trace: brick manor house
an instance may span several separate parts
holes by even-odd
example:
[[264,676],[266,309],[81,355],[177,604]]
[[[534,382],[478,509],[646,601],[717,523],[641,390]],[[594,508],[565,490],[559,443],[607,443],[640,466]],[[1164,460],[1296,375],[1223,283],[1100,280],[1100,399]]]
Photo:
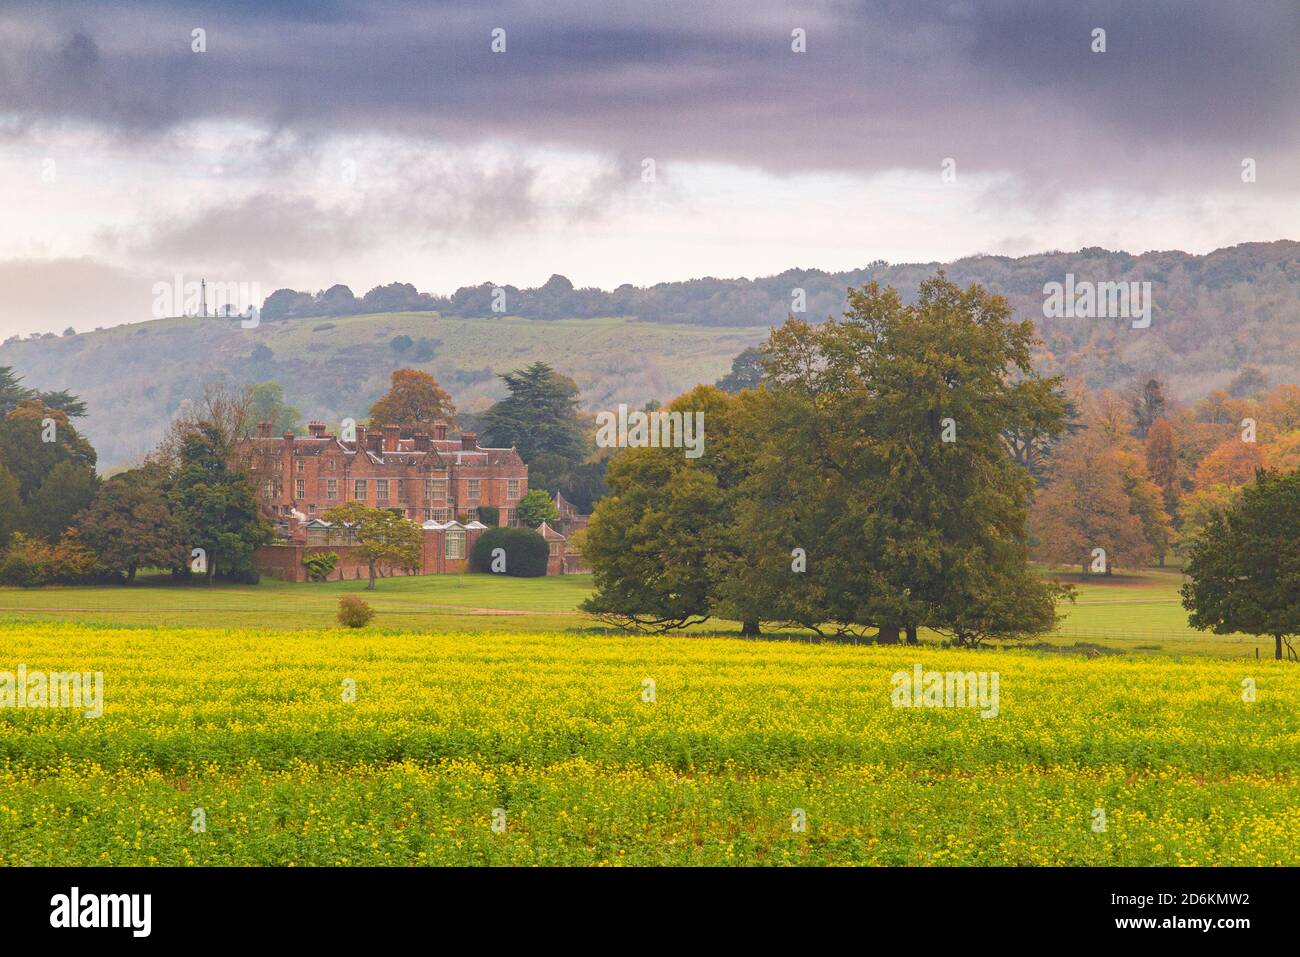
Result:
[[[516,507],[528,490],[528,468],[515,449],[480,448],[476,434],[468,431],[448,440],[448,424],[438,422],[431,432],[392,424],[376,429],[357,424],[355,440],[345,440],[329,432],[321,421],[312,421],[305,436],[272,436],[270,422],[260,422],[256,436],[240,441],[240,454],[247,460],[264,513],[277,524],[278,542],[257,551],[253,562],[260,573],[296,581],[307,580],[302,560],[312,553],[332,551],[341,556],[332,578],[358,578],[367,575],[367,564],[352,555],[351,531],[323,521],[325,511],[351,500],[394,511],[421,526],[425,538],[421,566],[415,569],[385,569],[388,574],[423,574],[464,571],[475,539],[488,527],[478,520],[481,506],[497,507],[499,525],[518,526]],[[540,530],[551,549],[550,575],[578,569],[574,556],[567,553],[564,536],[545,525]]]

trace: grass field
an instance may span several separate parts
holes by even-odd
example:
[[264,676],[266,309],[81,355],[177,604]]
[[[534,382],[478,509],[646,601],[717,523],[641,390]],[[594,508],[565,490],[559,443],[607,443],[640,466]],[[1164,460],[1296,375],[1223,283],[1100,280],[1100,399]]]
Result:
[[[173,585],[168,578],[146,578],[132,586],[86,586],[27,589],[0,588],[0,622],[70,621],[109,627],[134,626],[252,627],[274,631],[332,627],[339,594],[361,592],[378,612],[373,627],[383,630],[449,630],[507,626],[516,631],[609,631],[601,623],[575,610],[592,588],[590,575],[561,576],[530,580],[471,574],[382,579],[374,592],[365,592],[363,581],[291,584],[265,578],[258,586],[216,585]],[[1076,582],[1078,601],[1064,607],[1062,628],[1041,640],[1044,646],[1075,650],[1100,649],[1134,654],[1191,655],[1244,659],[1272,655],[1272,639],[1241,635],[1221,636],[1191,630],[1178,596],[1180,572],[1153,570],[1103,581]],[[691,630],[697,634],[735,633],[736,624],[717,620]],[[921,634],[925,641],[939,642],[940,636]]]
[[[272,633],[257,629],[125,629],[47,624],[0,627],[0,661],[25,663],[29,670],[99,670],[104,674],[104,716],[91,720],[65,710],[0,709],[0,861],[12,864],[824,863],[903,864],[1299,864],[1300,670],[1286,663],[1067,657],[1026,652],[978,652],[685,637],[650,639],[494,630],[434,635],[318,630]],[[998,671],[1001,703],[996,718],[963,708],[892,708],[891,675],[916,663],[928,669]],[[1244,677],[1257,681],[1258,701],[1241,700]],[[204,833],[190,830],[195,807],[207,815]],[[791,829],[797,808],[807,816],[806,832]],[[490,827],[497,808],[505,812],[504,834]],[[1097,808],[1106,815],[1106,830],[1092,830]],[[654,701],[643,700],[644,679],[654,680]]]

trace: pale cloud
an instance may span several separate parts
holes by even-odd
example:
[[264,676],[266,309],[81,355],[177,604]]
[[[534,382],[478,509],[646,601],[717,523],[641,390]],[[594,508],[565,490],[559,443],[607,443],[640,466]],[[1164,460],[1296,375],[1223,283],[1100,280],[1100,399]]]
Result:
[[[91,271],[120,316],[136,314],[124,287],[181,272],[313,289],[344,281],[358,290],[398,279],[437,293],[488,279],[528,286],[561,271],[581,286],[774,273],[793,266],[847,269],[874,259],[936,261],[988,250],[1011,254],[1088,245],[1201,252],[1241,241],[1295,237],[1300,220],[1299,6],[1285,0],[1233,5],[1204,0],[1044,4],[1030,0],[818,2],[797,9],[773,2],[550,3],[306,2],[133,0],[52,4],[13,0],[0,13],[0,261],[32,299],[0,316],[12,332],[51,312],[38,304],[44,261]],[[507,53],[489,51],[489,29],[507,29]],[[1107,53],[1090,52],[1091,29],[1107,29]],[[792,28],[807,30],[808,53],[791,52]],[[191,52],[190,30],[207,30],[207,53]],[[1241,161],[1257,162],[1257,182],[1242,183]],[[940,181],[943,159],[955,160],[956,181]],[[643,160],[655,160],[656,182],[642,182]],[[41,179],[46,161],[57,164],[57,180]]]

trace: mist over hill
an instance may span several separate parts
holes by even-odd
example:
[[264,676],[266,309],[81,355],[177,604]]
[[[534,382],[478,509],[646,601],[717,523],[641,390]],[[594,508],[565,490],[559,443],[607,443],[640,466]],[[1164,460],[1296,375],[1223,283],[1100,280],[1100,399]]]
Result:
[[[1018,317],[1034,320],[1045,344],[1037,358],[1040,369],[1085,380],[1092,388],[1119,384],[1139,374],[1154,373],[1168,380],[1173,395],[1191,399],[1226,384],[1242,364],[1259,365],[1272,383],[1300,382],[1300,242],[1248,243],[1199,256],[1176,251],[1133,254],[1093,248],[1020,257],[975,256],[948,263],[889,264],[880,261],[846,273],[796,269],[760,279],[703,279],[613,290],[576,289],[560,275],[535,290],[485,284],[437,298],[397,282],[358,297],[341,284],[316,295],[281,289],[268,298],[259,327],[245,330],[237,320],[190,318],[154,320],[89,333],[9,341],[0,347],[0,365],[11,365],[31,388],[72,390],[85,398],[90,412],[81,426],[100,453],[101,468],[125,464],[152,448],[177,410],[210,379],[223,377],[236,384],[276,380],[307,419],[362,418],[395,367],[413,366],[433,373],[465,412],[481,410],[504,392],[496,374],[542,359],[575,379],[587,408],[667,399],[699,382],[712,382],[725,373],[734,354],[758,342],[792,310],[801,289],[810,320],[841,313],[847,288],[875,280],[912,300],[920,283],[941,267],[957,284],[979,283],[1007,297]],[[1120,318],[1044,318],[1044,283],[1065,282],[1068,274],[1080,282],[1151,282],[1151,325],[1142,329]],[[67,325],[82,331],[97,324],[93,310],[67,317]],[[506,315],[491,311],[497,289],[502,289]]]

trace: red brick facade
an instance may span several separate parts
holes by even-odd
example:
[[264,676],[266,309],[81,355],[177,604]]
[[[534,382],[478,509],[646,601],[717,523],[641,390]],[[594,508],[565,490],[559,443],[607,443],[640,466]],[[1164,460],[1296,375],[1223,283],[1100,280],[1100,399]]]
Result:
[[[420,567],[411,569],[383,566],[382,575],[457,573],[467,570],[470,551],[485,527],[477,518],[480,506],[496,506],[500,525],[518,525],[515,509],[528,490],[528,468],[515,449],[480,448],[474,433],[464,433],[457,439],[446,439],[447,425],[437,425],[432,434],[396,426],[373,429],[357,425],[355,439],[346,441],[326,431],[322,422],[311,422],[306,436],[271,436],[268,422],[260,424],[258,437],[242,440],[239,453],[247,460],[263,510],[279,527],[281,542],[256,550],[253,565],[262,574],[288,581],[307,581],[303,559],[317,552],[334,552],[340,557],[330,580],[368,578],[368,563],[357,556],[346,528],[328,525],[322,518],[330,508],[353,500],[395,511],[422,526],[423,543]],[[544,524],[539,530],[549,546],[548,575],[586,571],[580,557],[568,550],[565,536]],[[561,526],[569,533],[587,522],[569,503],[556,496],[562,512]]]
[[528,489],[528,469],[515,449],[480,448],[474,433],[465,433],[456,440],[446,439],[447,426],[437,425],[433,434],[395,426],[369,430],[358,424],[354,441],[345,441],[326,431],[323,423],[311,422],[308,436],[271,436],[266,422],[259,429],[259,436],[244,440],[240,451],[247,456],[264,510],[282,523],[295,517],[299,522],[317,518],[333,506],[353,500],[396,511],[415,522],[473,521],[480,506],[497,506],[501,525],[516,525],[515,508]]
[[[254,566],[260,574],[286,581],[305,582],[308,578],[304,561],[308,556],[319,553],[335,553],[339,559],[334,569],[328,576],[328,580],[363,580],[369,577],[369,561],[356,554],[356,546],[347,544],[346,529],[323,527],[323,523],[314,520],[304,525],[296,525],[293,536],[287,541],[259,548],[254,555]],[[464,526],[454,522],[440,528],[424,527],[420,567],[413,570],[380,563],[376,571],[382,577],[464,572],[468,570],[468,557],[477,539],[487,528],[478,522]]]

